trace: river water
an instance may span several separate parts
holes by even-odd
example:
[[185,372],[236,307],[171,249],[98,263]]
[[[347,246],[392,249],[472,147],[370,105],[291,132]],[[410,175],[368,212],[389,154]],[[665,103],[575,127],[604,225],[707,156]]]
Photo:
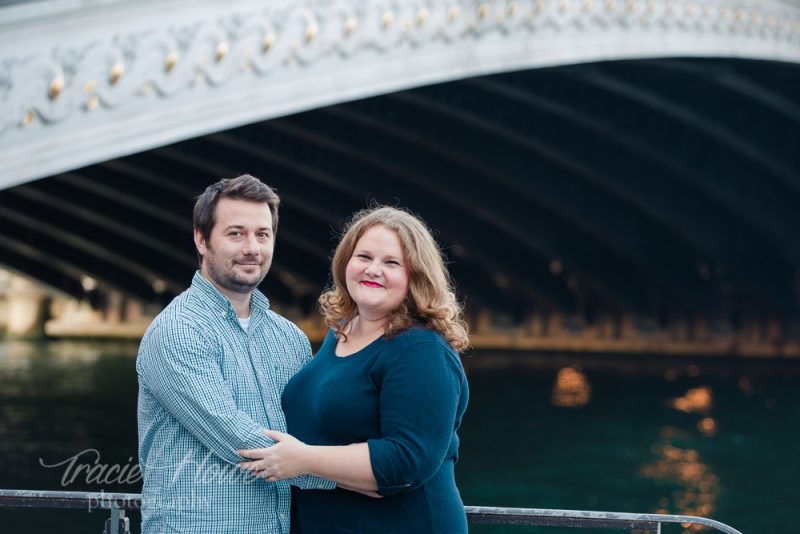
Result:
[[[709,516],[747,533],[800,532],[800,454],[800,362],[742,360],[711,358],[529,354],[478,351],[465,358],[472,398],[463,424],[461,455],[456,472],[464,503],[474,505],[675,513]],[[135,343],[58,341],[38,343],[0,342],[0,488],[139,492],[134,469],[137,462]],[[75,511],[25,511],[0,509],[0,532],[101,532],[106,513]],[[472,526],[473,533],[611,532],[546,528]],[[74,457],[77,464],[118,465],[123,473],[95,470],[94,479],[67,467]],[[685,532],[681,525],[664,529],[664,533]],[[138,532],[139,515],[133,514],[133,532]]]

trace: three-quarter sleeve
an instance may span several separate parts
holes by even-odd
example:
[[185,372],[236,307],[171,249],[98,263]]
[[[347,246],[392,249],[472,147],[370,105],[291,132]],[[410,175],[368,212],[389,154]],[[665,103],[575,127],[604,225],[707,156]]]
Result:
[[421,342],[403,348],[383,367],[380,388],[380,438],[368,440],[371,464],[380,494],[386,496],[416,489],[436,474],[454,443],[457,412],[463,388],[463,371],[455,353],[441,342]]
[[146,351],[140,354],[138,369],[148,389],[168,412],[216,455],[225,461],[234,464],[243,460],[237,453],[238,449],[267,447],[275,443],[262,433],[263,426],[238,409],[229,386],[225,382],[220,365],[209,349],[214,344],[200,330],[189,325],[179,323],[160,327],[149,333]]

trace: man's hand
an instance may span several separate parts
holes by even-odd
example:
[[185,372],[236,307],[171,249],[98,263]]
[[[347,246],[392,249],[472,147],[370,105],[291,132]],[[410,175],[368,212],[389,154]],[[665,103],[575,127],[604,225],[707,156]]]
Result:
[[309,446],[288,434],[272,430],[264,429],[263,433],[275,442],[273,446],[265,448],[238,451],[238,455],[251,460],[239,463],[239,467],[271,482],[289,479],[302,475],[309,474]]

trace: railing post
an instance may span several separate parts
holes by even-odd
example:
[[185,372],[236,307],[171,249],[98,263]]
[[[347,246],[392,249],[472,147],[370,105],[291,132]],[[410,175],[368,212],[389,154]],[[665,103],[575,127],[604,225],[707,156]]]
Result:
[[120,509],[112,508],[111,510],[111,517],[106,520],[104,534],[130,534],[130,528],[129,519],[125,515],[125,511]]

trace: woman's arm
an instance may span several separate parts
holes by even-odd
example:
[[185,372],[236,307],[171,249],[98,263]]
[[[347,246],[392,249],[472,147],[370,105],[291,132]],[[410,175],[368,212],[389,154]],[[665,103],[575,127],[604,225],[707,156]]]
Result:
[[339,487],[377,497],[377,484],[371,467],[368,444],[362,443],[340,446],[320,446],[308,445],[287,434],[265,429],[264,434],[275,441],[275,445],[265,448],[239,451],[240,455],[252,461],[240,463],[240,467],[270,481],[291,479],[301,475],[310,474],[336,482]]
[[282,480],[304,474],[312,474],[336,482],[339,486],[356,491],[378,492],[384,496],[413,490],[425,483],[441,466],[452,444],[454,428],[458,426],[466,400],[463,373],[458,358],[451,350],[436,342],[424,342],[396,348],[395,357],[388,360],[382,375],[380,398],[381,437],[362,443],[340,446],[309,446],[289,435],[271,431],[264,433],[277,443],[269,448],[239,451],[240,455],[254,460],[239,465],[268,480]]

